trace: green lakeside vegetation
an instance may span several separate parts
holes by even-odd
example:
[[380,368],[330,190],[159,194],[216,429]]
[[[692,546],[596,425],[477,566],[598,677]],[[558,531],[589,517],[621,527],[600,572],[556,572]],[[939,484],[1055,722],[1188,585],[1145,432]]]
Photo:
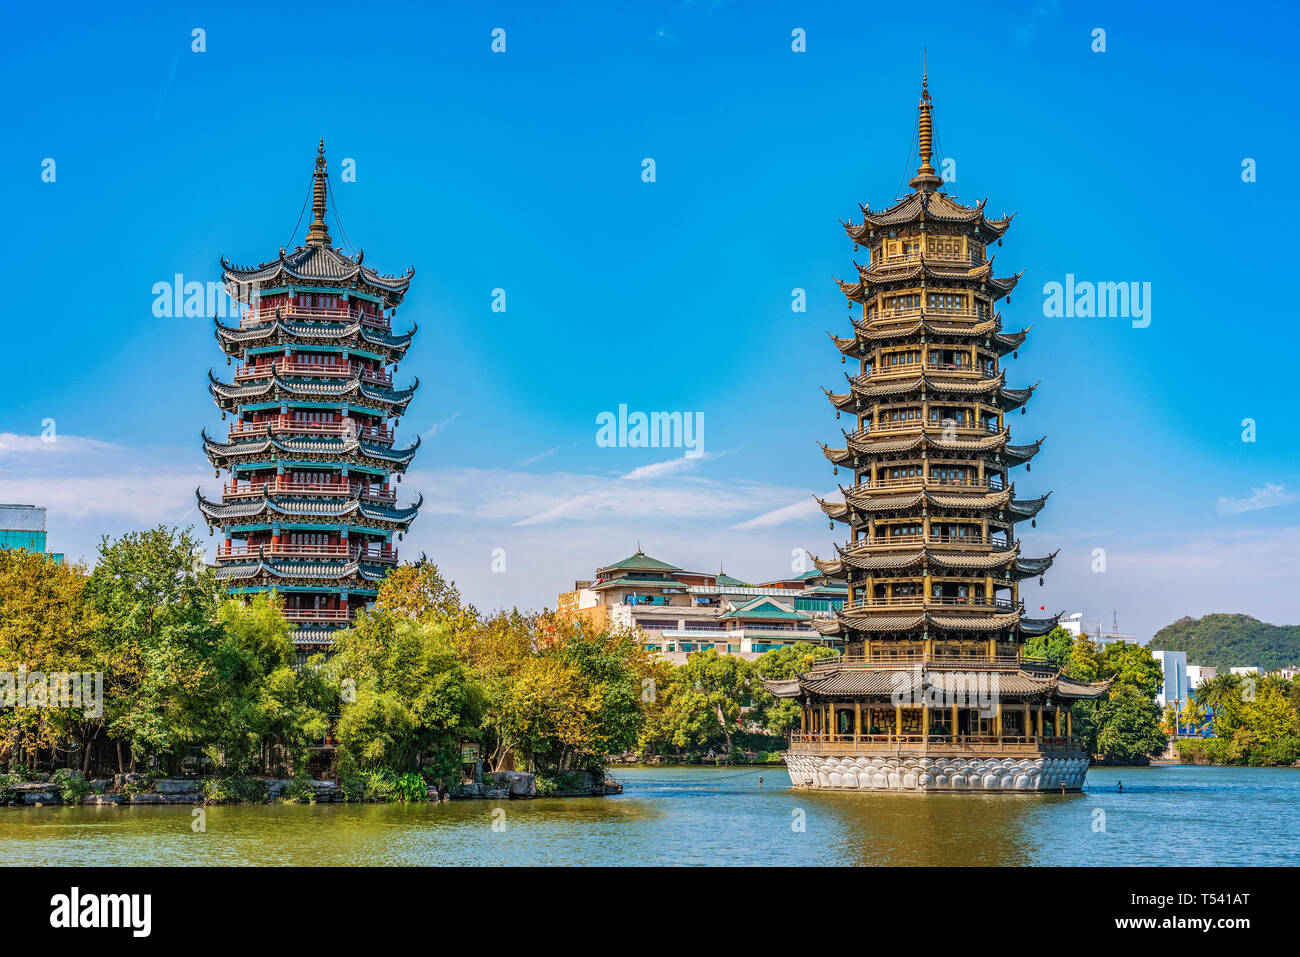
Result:
[[[336,636],[331,657],[315,655],[303,667],[275,599],[261,594],[248,602],[224,597],[192,531],[160,527],[102,542],[94,570],[19,550],[0,550],[0,673],[96,672],[103,675],[102,714],[87,714],[84,707],[0,708],[0,784],[56,772],[67,799],[87,790],[95,775],[136,773],[148,776],[202,775],[205,793],[214,801],[260,800],[268,777],[291,778],[290,799],[306,799],[311,750],[330,735],[336,746],[329,773],[350,800],[423,800],[428,786],[454,790],[462,778],[462,746],[476,744],[488,771],[521,770],[537,774],[539,794],[562,790],[575,773],[603,771],[611,755],[690,761],[711,753],[729,760],[776,760],[800,714],[796,701],[771,697],[761,680],[791,677],[834,651],[811,644],[771,651],[752,662],[710,651],[696,654],[679,667],[648,653],[634,635],[547,613],[478,612],[427,562],[398,566],[382,585],[374,608]],[[1163,749],[1166,737],[1154,699],[1161,669],[1145,648],[1117,643],[1103,648],[1058,629],[1028,644],[1025,653],[1050,658],[1079,681],[1115,679],[1106,699],[1076,704],[1075,728],[1093,753],[1113,761],[1138,761]],[[1280,764],[1296,743],[1296,686],[1268,680],[1260,698],[1237,709],[1216,698],[1221,730],[1236,744],[1204,759]]]
[[1050,659],[1067,676],[1083,681],[1096,681],[1115,676],[1107,697],[1093,701],[1083,700],[1074,705],[1076,733],[1082,735],[1090,752],[1111,761],[1134,762],[1160,754],[1177,728],[1203,730],[1212,714],[1213,736],[1180,739],[1175,742],[1176,753],[1186,762],[1260,766],[1293,764],[1300,759],[1300,683],[1277,676],[1256,676],[1249,679],[1230,674],[1217,675],[1196,689],[1177,717],[1171,707],[1162,714],[1154,699],[1162,684],[1162,668],[1147,647],[1119,641],[1100,646],[1085,635],[1075,637],[1058,627],[1047,635],[1026,641],[1025,654]]

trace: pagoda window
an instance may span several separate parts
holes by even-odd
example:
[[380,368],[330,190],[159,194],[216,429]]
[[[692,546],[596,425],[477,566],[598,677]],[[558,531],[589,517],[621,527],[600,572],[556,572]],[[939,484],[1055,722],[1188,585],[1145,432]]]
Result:
[[932,309],[943,311],[957,311],[965,308],[965,297],[960,295],[941,293],[929,293],[927,297],[927,306]]
[[927,250],[928,254],[950,257],[959,257],[962,252],[962,244],[960,238],[948,236],[932,236],[927,238]]

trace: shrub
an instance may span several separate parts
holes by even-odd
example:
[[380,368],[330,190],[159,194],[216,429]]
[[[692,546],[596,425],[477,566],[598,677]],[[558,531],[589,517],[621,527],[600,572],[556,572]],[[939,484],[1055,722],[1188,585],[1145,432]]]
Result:
[[267,799],[267,786],[265,780],[240,776],[230,776],[210,779],[203,783],[205,803],[217,804],[238,803],[264,803]]
[[64,804],[80,804],[83,798],[92,792],[92,788],[89,782],[78,771],[61,779],[56,775],[55,780],[59,787],[59,791]]
[[427,786],[424,776],[417,772],[407,772],[395,777],[393,784],[393,795],[395,799],[405,802],[421,802],[427,799]]
[[285,789],[281,797],[282,803],[310,803],[314,796],[314,792],[310,786],[310,778],[304,775],[297,775]]

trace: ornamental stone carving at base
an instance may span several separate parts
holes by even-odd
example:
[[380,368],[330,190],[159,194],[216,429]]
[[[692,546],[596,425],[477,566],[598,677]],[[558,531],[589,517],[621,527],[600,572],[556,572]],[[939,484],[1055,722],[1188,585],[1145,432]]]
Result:
[[948,756],[936,757],[893,755],[819,755],[790,751],[784,755],[793,786],[800,788],[845,790],[902,791],[996,791],[1017,792],[1060,791],[1063,783],[1066,790],[1082,790],[1090,758],[1081,753],[1033,757],[974,756],[966,758]]

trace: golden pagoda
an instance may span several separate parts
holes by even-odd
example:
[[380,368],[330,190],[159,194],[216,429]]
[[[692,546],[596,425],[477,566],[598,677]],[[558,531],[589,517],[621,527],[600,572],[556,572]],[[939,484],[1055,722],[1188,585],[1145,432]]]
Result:
[[853,310],[861,306],[850,337],[831,336],[844,359],[860,363],[843,393],[826,392],[837,413],[857,418],[840,448],[821,447],[837,473],[844,468],[854,476],[835,501],[817,500],[832,522],[848,525],[850,539],[816,567],[832,579],[847,582],[848,599],[833,619],[815,623],[823,634],[843,641],[844,654],[790,680],[767,684],[776,696],[800,699],[802,717],[785,757],[795,787],[878,790],[1060,791],[1081,789],[1089,758],[1073,734],[1072,701],[1103,695],[1109,684],[1082,684],[1061,676],[1049,663],[1022,655],[1024,639],[1051,631],[1057,619],[1025,617],[1019,583],[1042,576],[1056,556],[1022,556],[1014,524],[1035,518],[1048,497],[1017,498],[1011,470],[1030,463],[1042,444],[1012,445],[1006,415],[1024,408],[1036,387],[1009,388],[1000,361],[1020,348],[1028,330],[1006,334],[995,303],[1009,299],[1020,275],[997,277],[989,246],[1000,245],[1013,217],[987,218],[984,201],[970,208],[949,195],[933,167],[932,99],[924,76],[919,106],[919,165],[908,195],[881,212],[862,206],[863,222],[843,224],[852,240],[869,254],[853,282],[837,281]]

